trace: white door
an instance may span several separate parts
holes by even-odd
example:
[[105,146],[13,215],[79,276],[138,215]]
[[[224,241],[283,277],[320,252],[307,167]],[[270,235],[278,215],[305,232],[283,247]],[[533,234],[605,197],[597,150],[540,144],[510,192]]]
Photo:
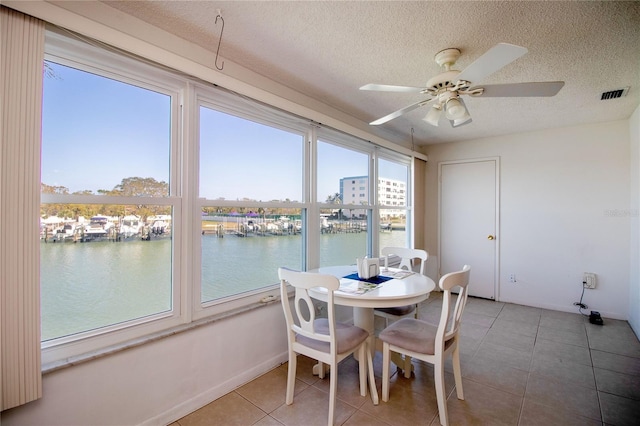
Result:
[[440,185],[439,246],[440,275],[459,270],[466,264],[471,265],[471,272],[469,288],[469,295],[495,300],[497,291],[496,287],[498,242],[498,184],[499,158],[454,162],[444,162],[439,164]]

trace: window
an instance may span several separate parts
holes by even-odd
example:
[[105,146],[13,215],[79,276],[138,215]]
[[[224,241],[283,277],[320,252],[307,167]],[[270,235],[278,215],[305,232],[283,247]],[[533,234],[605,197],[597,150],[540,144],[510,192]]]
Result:
[[317,168],[318,172],[317,187],[318,201],[323,202],[319,213],[324,219],[320,228],[320,266],[329,266],[343,264],[347,261],[355,263],[355,259],[371,253],[371,240],[368,236],[370,212],[366,195],[359,193],[355,187],[349,186],[345,188],[342,182],[349,182],[354,184],[364,176],[368,179],[370,155],[366,153],[348,146],[340,146],[335,144],[339,137],[331,135],[317,141]]
[[202,200],[201,267],[201,303],[211,302],[272,286],[278,282],[277,267],[284,266],[299,270],[303,268],[302,208],[292,207],[291,202],[301,203],[303,196],[304,133],[260,123],[216,110],[214,104],[199,107],[200,137],[199,196]]
[[[172,95],[92,73],[47,60],[43,102],[42,173],[43,199],[57,199],[55,203],[43,203],[41,209],[42,224],[41,269],[42,340],[48,341],[170,312],[173,306],[171,219],[173,215],[172,203],[154,204],[154,198],[169,198]],[[168,220],[163,235],[154,232],[154,218],[159,215],[167,216]]]
[[[195,320],[252,304],[278,289],[277,267],[299,269],[353,263],[357,257],[377,255],[379,245],[408,245],[410,201],[407,197],[410,157],[379,149],[368,142],[316,124],[220,88],[216,88],[89,44],[50,32],[47,36],[43,107],[41,237],[41,286],[43,363],[55,361],[147,336]],[[191,125],[183,130],[182,121]]]
[[410,235],[407,231],[409,224],[409,201],[406,197],[405,193],[409,180],[409,174],[410,166],[406,159],[401,157],[393,155],[387,158],[383,157],[378,160],[379,172],[378,187],[379,201],[380,241],[380,247],[391,246],[411,246]]

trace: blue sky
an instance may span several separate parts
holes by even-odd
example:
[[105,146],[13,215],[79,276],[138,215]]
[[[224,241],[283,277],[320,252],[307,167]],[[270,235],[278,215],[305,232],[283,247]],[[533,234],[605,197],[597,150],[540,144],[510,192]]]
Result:
[[[166,95],[90,74],[50,62],[55,77],[44,79],[42,166],[42,182],[49,185],[66,186],[70,191],[111,189],[127,177],[152,177],[159,181],[169,181],[170,98]],[[280,199],[301,200],[302,152],[302,135],[254,123],[202,107],[201,112],[200,183],[200,197],[215,199],[221,197],[230,200],[247,198],[265,201]],[[367,175],[367,155],[320,142],[318,156],[319,181],[318,186],[318,200],[325,201],[328,195],[339,192],[339,181],[341,177]],[[380,176],[401,180],[406,169],[399,167],[389,167],[390,163],[382,162]]]

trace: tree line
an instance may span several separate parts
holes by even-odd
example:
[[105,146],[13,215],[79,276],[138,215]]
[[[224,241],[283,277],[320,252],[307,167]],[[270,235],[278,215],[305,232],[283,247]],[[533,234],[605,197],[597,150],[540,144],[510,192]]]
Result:
[[[41,204],[41,218],[56,216],[66,218],[76,218],[81,217],[89,218],[96,215],[117,216],[135,215],[141,217],[144,221],[148,216],[159,215],[171,215],[171,206],[160,206],[137,204],[120,205],[114,204],[85,204],[51,203],[49,204]],[[124,179],[111,190],[100,189],[95,192],[88,190],[71,192],[67,187],[41,184],[41,193],[46,194],[81,195],[123,196],[130,197],[165,197],[169,195],[169,183],[162,181],[158,181],[153,178],[130,177]],[[261,217],[276,215],[300,215],[298,208],[265,208],[259,207],[255,208],[237,207],[203,207],[203,214],[208,216],[223,215],[236,215],[241,216],[254,214]],[[327,202],[334,204],[341,204],[340,194],[336,193],[327,197]],[[244,197],[243,202],[256,201]]]

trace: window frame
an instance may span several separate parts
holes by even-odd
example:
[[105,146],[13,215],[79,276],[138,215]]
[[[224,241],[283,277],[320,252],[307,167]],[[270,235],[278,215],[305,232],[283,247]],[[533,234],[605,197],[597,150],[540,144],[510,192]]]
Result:
[[[308,223],[310,176],[307,172],[309,165],[309,141],[312,136],[312,127],[308,121],[220,88],[211,87],[196,83],[194,89],[192,109],[193,113],[193,138],[194,154],[193,167],[196,169],[193,174],[194,208],[194,224],[193,231],[200,235],[201,231],[200,213],[203,207],[286,208],[294,208],[301,210],[302,226],[301,244],[303,252],[301,270],[307,269],[306,247]],[[200,107],[207,108],[280,130],[301,135],[303,147],[303,164],[300,201],[281,202],[269,201],[211,200],[197,196],[200,185],[199,177],[200,151]],[[275,282],[253,290],[214,300],[202,302],[202,276],[200,272],[193,277],[191,304],[193,318],[197,320],[242,307],[266,296],[279,296],[279,283]],[[202,272],[202,257],[201,240],[195,237],[193,243],[193,271]]]
[[101,195],[41,194],[40,204],[79,204],[112,205],[142,204],[168,206],[172,207],[172,274],[171,279],[172,309],[166,312],[162,312],[136,319],[41,342],[43,365],[58,362],[80,354],[95,351],[153,334],[184,323],[185,319],[180,293],[182,279],[181,268],[183,232],[180,225],[183,221],[183,199],[181,195],[182,179],[180,172],[182,145],[182,119],[181,115],[186,81],[171,73],[135,59],[127,57],[104,48],[93,46],[62,33],[48,28],[45,37],[45,60],[134,86],[149,90],[169,96],[171,104],[170,135],[169,194],[163,197],[134,197]]
[[[317,153],[319,141],[366,154],[368,159],[368,203],[342,205],[367,211],[367,250],[369,257],[379,253],[379,225],[380,209],[377,186],[379,157],[407,164],[407,233],[411,236],[410,225],[412,178],[412,156],[381,147],[371,142],[248,98],[204,83],[197,79],[98,43],[74,38],[64,31],[47,28],[44,59],[171,96],[171,138],[169,192],[168,197],[130,197],[91,195],[42,194],[40,203],[107,204],[147,204],[172,206],[172,312],[114,325],[95,331],[49,341],[42,345],[43,365],[64,364],[83,354],[109,352],[130,342],[141,342],[172,330],[188,328],[209,318],[241,311],[260,302],[267,295],[279,296],[279,283],[274,283],[253,291],[210,302],[201,303],[201,212],[203,207],[216,206],[282,208],[295,208],[300,210],[303,223],[301,270],[319,267],[320,230],[320,211],[336,207],[317,199],[318,158]],[[202,199],[198,197],[199,185],[199,109],[201,105],[269,126],[300,133],[303,138],[302,200],[294,202],[264,202]]]

